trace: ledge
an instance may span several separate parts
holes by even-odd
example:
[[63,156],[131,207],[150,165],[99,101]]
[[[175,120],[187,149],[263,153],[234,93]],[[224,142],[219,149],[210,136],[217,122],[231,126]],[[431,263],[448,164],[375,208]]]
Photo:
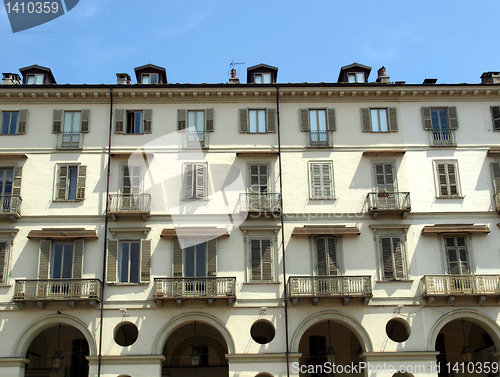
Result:
[[363,152],[363,156],[367,157],[386,156],[392,156],[403,155],[407,152],[404,150],[397,150],[395,149],[391,150],[387,149],[389,150],[366,150]]
[[[110,356],[102,355],[102,361],[104,365],[136,365],[140,364],[144,365],[151,364],[162,364],[165,359],[166,359],[164,355],[122,355]],[[96,365],[99,360],[99,356],[86,356],[87,360],[89,361],[89,365]]]
[[[248,354],[226,354],[226,358],[229,363],[254,363],[258,361],[258,363],[262,363],[271,362],[273,363],[286,361],[286,353],[260,353],[252,354],[246,353]],[[291,360],[298,360],[302,355],[302,353],[289,353],[288,355]]]
[[438,224],[431,226],[425,226],[422,230],[422,235],[429,234],[452,234],[463,233],[486,234],[490,233],[489,227],[485,225],[461,224]]
[[255,151],[248,151],[236,152],[236,156],[239,157],[258,157],[260,156],[264,157],[269,156],[278,156],[278,151],[270,150],[259,150]]
[[337,226],[305,226],[303,227],[294,227],[292,234],[292,236],[299,236],[322,235],[331,235],[354,236],[359,236],[360,232],[359,228],[355,227]]

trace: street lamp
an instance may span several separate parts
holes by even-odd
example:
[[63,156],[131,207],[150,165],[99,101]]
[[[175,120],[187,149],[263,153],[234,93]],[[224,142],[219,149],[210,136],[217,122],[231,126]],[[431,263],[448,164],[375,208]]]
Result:
[[462,317],[462,325],[464,341],[464,345],[462,350],[461,353],[462,358],[465,363],[468,363],[472,361],[472,351],[467,344],[464,325],[464,320]]
[[331,365],[334,365],[336,360],[336,356],[337,354],[332,346],[331,342],[332,338],[331,331],[331,322],[332,321],[328,320],[329,341],[329,346],[327,349],[326,355],[328,360]]
[[59,323],[58,328],[58,339],[57,348],[53,356],[52,357],[53,364],[52,369],[56,374],[60,369],[61,368],[63,359],[62,352],[60,349],[60,337],[61,323]]
[[191,362],[192,366],[196,368],[200,363],[200,354],[197,348],[196,343],[196,321],[194,321],[194,339],[192,353],[190,354]]

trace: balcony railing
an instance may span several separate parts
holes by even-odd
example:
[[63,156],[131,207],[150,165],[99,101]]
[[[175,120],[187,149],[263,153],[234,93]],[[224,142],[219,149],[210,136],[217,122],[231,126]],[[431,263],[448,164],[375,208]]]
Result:
[[109,203],[108,212],[112,217],[116,217],[116,215],[138,215],[146,217],[150,214],[151,202],[151,198],[150,194],[127,195],[121,194],[109,194]]
[[494,195],[494,197],[496,208],[497,211],[500,212],[500,191],[497,191]]
[[434,129],[430,131],[430,142],[431,146],[452,146],[456,145],[455,130],[449,129]]
[[368,209],[370,213],[374,214],[374,218],[379,213],[401,212],[404,218],[411,210],[410,193],[408,192],[370,192],[367,197],[368,203]]
[[101,281],[98,279],[49,279],[41,280],[16,280],[15,286],[14,301],[18,303],[33,301],[41,302],[48,301],[81,301],[86,300],[96,302],[101,302]]
[[178,304],[183,300],[188,299],[209,299],[209,304],[213,302],[213,299],[222,298],[228,299],[232,303],[236,295],[236,277],[201,277],[197,278],[154,278],[154,298],[157,302],[164,300],[172,299],[177,300]]
[[15,220],[20,217],[20,209],[22,200],[19,195],[2,195],[0,198],[0,214],[8,214],[11,219]]
[[500,275],[426,275],[421,279],[422,285],[422,292],[424,297],[443,296],[492,296],[500,297]]
[[266,214],[267,213],[281,213],[281,194],[277,193],[247,193],[245,194],[240,194],[240,202],[242,210],[243,211]]
[[186,136],[186,147],[189,148],[204,148],[208,146],[208,133],[204,131],[187,131],[185,132]]
[[63,132],[58,134],[57,147],[61,149],[81,149],[83,146],[83,142],[84,134],[77,132]]
[[330,147],[334,144],[332,143],[333,135],[331,131],[309,131],[305,134],[307,134],[307,146],[310,147]]
[[[371,276],[305,276],[303,277],[290,277],[288,282],[290,298],[296,302],[298,298],[305,297],[313,298],[326,297],[338,297],[343,298],[358,297],[368,299],[372,297]],[[368,300],[364,300],[366,304]]]

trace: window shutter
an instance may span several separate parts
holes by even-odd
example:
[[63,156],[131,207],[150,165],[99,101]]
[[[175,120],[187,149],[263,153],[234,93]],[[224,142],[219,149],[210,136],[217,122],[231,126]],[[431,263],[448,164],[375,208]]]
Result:
[[125,122],[126,118],[126,114],[125,110],[121,109],[116,109],[115,112],[115,133],[121,134],[124,133]]
[[141,279],[140,277],[141,282],[142,282],[146,283],[150,281],[151,269],[150,258],[151,260],[151,240],[141,240]]
[[48,279],[49,277],[49,265],[51,249],[51,240],[41,240],[40,243],[39,266],[38,275],[38,279]]
[[397,115],[397,109],[395,108],[388,108],[389,116],[389,128],[390,132],[398,132]]
[[178,130],[182,130],[186,129],[186,122],[187,114],[187,110],[182,109],[178,109],[177,111],[178,129]]
[[309,110],[307,109],[299,109],[299,113],[300,129],[302,132],[306,132],[310,130],[309,121]]
[[262,241],[258,239],[254,239],[250,241],[251,255],[251,281],[258,281],[262,280],[261,269],[261,246],[260,241]]
[[123,168],[123,177],[122,194],[125,195],[130,195],[131,193],[131,183],[130,170],[128,165],[124,165]]
[[207,275],[208,277],[215,276],[217,275],[216,270],[217,272],[216,255],[216,246],[217,242],[216,239],[212,239],[207,242]]
[[214,130],[214,109],[212,108],[208,108],[206,109],[205,110],[205,122],[206,122],[205,126],[205,130],[208,132],[213,132]]
[[445,165],[447,165],[447,173],[449,184],[449,195],[453,196],[457,196],[458,194],[458,189],[456,172],[455,165],[450,163]]
[[336,238],[334,237],[327,237],[327,241],[328,261],[328,265],[329,271],[328,275],[333,276],[338,275],[339,273],[337,257],[336,242]]
[[182,249],[180,245],[180,243],[178,239],[174,239],[173,242],[173,276],[176,277],[182,277],[183,273],[182,268]]
[[403,250],[403,246],[400,238],[398,237],[392,237],[392,247],[393,251],[394,259],[395,279],[404,279],[405,277],[404,269]]
[[328,108],[327,111],[327,118],[328,116],[327,123],[327,127],[328,131],[336,131],[336,126],[335,109],[331,108]]
[[196,198],[201,199],[205,198],[205,164],[203,163],[199,163],[195,165],[196,167]]
[[456,107],[452,106],[447,108],[449,123],[450,130],[451,129],[458,129],[458,125],[457,112]]
[[89,131],[89,126],[90,110],[88,109],[85,109],[81,110],[81,125],[80,129],[82,133],[88,133]]
[[326,163],[322,163],[324,164],[321,164],[322,184],[323,194],[322,192],[323,198],[332,198],[333,196],[332,184],[331,173],[331,165]]
[[381,247],[382,277],[383,280],[395,280],[394,269],[394,264],[391,243],[391,237],[381,237],[380,242]]
[[78,168],[77,190],[76,199],[79,200],[84,200],[85,198],[86,173],[87,167],[88,166],[84,166],[80,165]]
[[361,114],[362,128],[362,132],[371,132],[371,126],[370,113],[370,109],[368,108],[361,108]]
[[66,198],[66,189],[67,183],[68,167],[66,166],[59,166],[59,172],[58,177],[59,177],[58,181],[57,194],[57,199],[60,200],[65,200]]
[[53,133],[60,133],[61,131],[63,114],[63,110],[53,110]]
[[21,191],[22,171],[22,167],[17,166],[15,167],[14,168],[14,175],[12,191],[12,195],[15,196],[19,196],[21,195]]
[[267,239],[263,239],[262,241],[261,239],[262,245],[262,280],[265,281],[271,281],[272,279],[272,265],[271,244],[271,240]]
[[423,123],[424,130],[432,130],[431,110],[431,108],[429,107],[422,107],[421,110],[422,115]]
[[106,280],[108,283],[112,283],[117,282],[118,247],[118,240],[108,240],[108,246],[107,267]]
[[492,174],[493,178],[493,183],[494,191],[495,193],[500,191],[500,162],[492,162],[491,165]]
[[248,109],[239,109],[239,132],[242,133],[247,133],[248,131]]
[[84,239],[76,239],[74,242],[74,254],[73,275],[73,279],[80,279],[82,278],[83,266],[83,257],[84,243]]
[[317,266],[317,271],[319,276],[326,276],[328,275],[327,271],[326,250],[326,237],[317,237],[316,240],[316,244]]
[[187,164],[186,167],[186,198],[193,198],[194,196],[194,187],[193,180],[194,172],[194,168],[197,164]]
[[375,182],[376,186],[376,190],[382,192],[394,192],[395,190],[394,179],[393,168],[392,164],[376,163],[378,164],[374,164]]
[[490,107],[491,111],[493,124],[493,129],[496,130],[500,130],[500,106],[492,106]]
[[[26,133],[27,123],[28,110],[21,110],[19,111],[18,130],[18,134],[24,134]],[[1,117],[1,113],[0,111],[0,115]]]
[[145,109],[143,112],[143,133],[147,134],[148,133],[152,133],[152,109]]
[[267,127],[266,131],[269,132],[276,132],[276,109],[272,108],[268,108],[270,109],[267,109]]
[[470,273],[469,262],[469,260],[465,237],[457,237],[456,242],[457,240],[457,245],[458,253],[460,260],[460,273],[462,274],[466,274]]
[[0,242],[0,283],[5,283],[6,277],[8,272],[7,271],[7,265],[6,267],[7,261],[7,242]]

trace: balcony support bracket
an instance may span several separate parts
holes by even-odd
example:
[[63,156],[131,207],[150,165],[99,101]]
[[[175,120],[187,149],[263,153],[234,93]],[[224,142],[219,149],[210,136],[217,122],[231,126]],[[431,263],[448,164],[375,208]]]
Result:
[[40,309],[45,309],[45,305],[46,305],[45,301],[37,301],[37,304]]
[[315,306],[318,304],[319,298],[317,297],[313,297],[312,300],[312,305]]
[[214,299],[212,298],[208,298],[207,301],[207,303],[209,307],[213,307],[214,305]]
[[290,301],[292,301],[292,305],[296,306],[298,303],[298,299],[299,298],[295,297]]
[[454,302],[456,297],[453,295],[451,295],[446,298],[448,299],[446,299],[448,304],[450,304]]
[[432,303],[434,302],[435,298],[434,296],[427,296],[426,299],[427,303],[431,304]]
[[97,308],[97,302],[99,301],[92,299],[90,300],[89,301],[89,306],[93,308]]
[[16,304],[17,308],[21,310],[24,309],[25,305],[23,302],[16,301]]
[[350,300],[350,297],[343,297],[343,305],[348,305]]
[[68,302],[69,306],[73,309],[76,309],[77,305],[77,302],[74,300],[69,300]]
[[363,300],[363,305],[368,305],[369,301],[370,301],[370,297],[364,297]]
[[378,215],[378,211],[373,211],[372,216],[373,219],[376,219]]
[[11,222],[15,222],[17,221],[17,217],[15,215],[11,214],[9,215],[9,219]]
[[157,299],[156,298],[155,303],[157,307],[162,307],[163,303],[163,300],[159,299]]
[[177,308],[178,307],[182,307],[183,304],[182,299],[176,299]]
[[235,301],[233,297],[228,297],[227,302],[228,306],[232,307],[233,305],[234,307]]
[[484,301],[486,300],[486,296],[485,295],[481,295],[477,297],[477,303],[480,304]]

